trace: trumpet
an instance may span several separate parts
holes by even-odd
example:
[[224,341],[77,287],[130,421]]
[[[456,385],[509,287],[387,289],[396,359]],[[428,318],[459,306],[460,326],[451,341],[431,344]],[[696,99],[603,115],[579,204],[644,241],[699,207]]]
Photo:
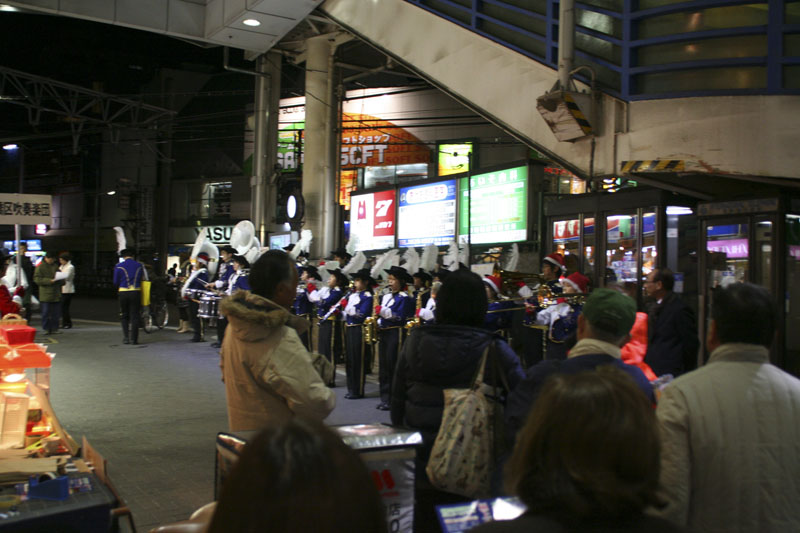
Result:
[[503,294],[515,294],[518,289],[519,282],[534,287],[544,285],[544,277],[539,273],[530,273],[504,270],[497,267],[493,274],[501,278],[501,285],[500,289]]
[[539,287],[537,295],[538,307],[542,309],[549,307],[558,303],[560,299],[571,305],[579,304],[583,305],[588,295],[583,293],[568,294],[560,293],[555,295],[547,284],[543,284]]

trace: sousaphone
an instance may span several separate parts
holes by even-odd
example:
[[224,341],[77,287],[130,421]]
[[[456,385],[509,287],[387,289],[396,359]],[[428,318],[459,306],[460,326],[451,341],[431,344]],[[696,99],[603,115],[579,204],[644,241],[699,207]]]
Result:
[[212,280],[217,271],[219,263],[219,251],[216,245],[212,243],[210,239],[206,235],[204,228],[203,228],[195,241],[190,258],[192,265],[195,265],[198,254],[203,253],[207,254],[209,258],[207,268],[209,275],[209,280]]

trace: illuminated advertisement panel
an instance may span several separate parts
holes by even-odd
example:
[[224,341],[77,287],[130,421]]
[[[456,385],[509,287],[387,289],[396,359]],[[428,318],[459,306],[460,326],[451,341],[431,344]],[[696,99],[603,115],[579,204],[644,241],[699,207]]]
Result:
[[455,144],[438,144],[438,176],[444,176],[468,171],[473,153],[473,144],[470,142]]
[[351,196],[350,224],[350,240],[355,242],[356,250],[359,251],[390,248],[394,247],[395,229],[395,190],[390,190]]
[[454,179],[441,182],[400,188],[398,219],[398,247],[415,247],[431,244],[446,245],[455,237],[456,199],[456,184]]
[[527,239],[528,205],[528,170],[526,165],[499,171],[475,175],[470,178],[460,178],[459,183],[460,204],[459,213],[459,242],[467,243],[468,228],[471,228],[471,243],[496,243],[522,241]]

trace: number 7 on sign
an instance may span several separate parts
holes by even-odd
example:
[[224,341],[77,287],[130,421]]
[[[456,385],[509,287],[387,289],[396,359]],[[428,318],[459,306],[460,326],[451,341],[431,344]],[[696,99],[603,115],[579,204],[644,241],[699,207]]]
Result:
[[384,217],[387,213],[393,202],[393,199],[387,200],[381,200],[376,203],[375,206],[376,211],[375,216],[378,217]]

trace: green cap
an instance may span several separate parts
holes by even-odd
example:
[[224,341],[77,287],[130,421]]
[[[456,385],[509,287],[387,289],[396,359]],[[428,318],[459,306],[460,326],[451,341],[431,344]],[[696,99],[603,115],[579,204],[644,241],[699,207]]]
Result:
[[636,313],[636,305],[633,299],[617,291],[611,289],[601,288],[593,291],[584,304],[582,312],[585,318],[594,329],[621,337],[629,333],[635,321]]

